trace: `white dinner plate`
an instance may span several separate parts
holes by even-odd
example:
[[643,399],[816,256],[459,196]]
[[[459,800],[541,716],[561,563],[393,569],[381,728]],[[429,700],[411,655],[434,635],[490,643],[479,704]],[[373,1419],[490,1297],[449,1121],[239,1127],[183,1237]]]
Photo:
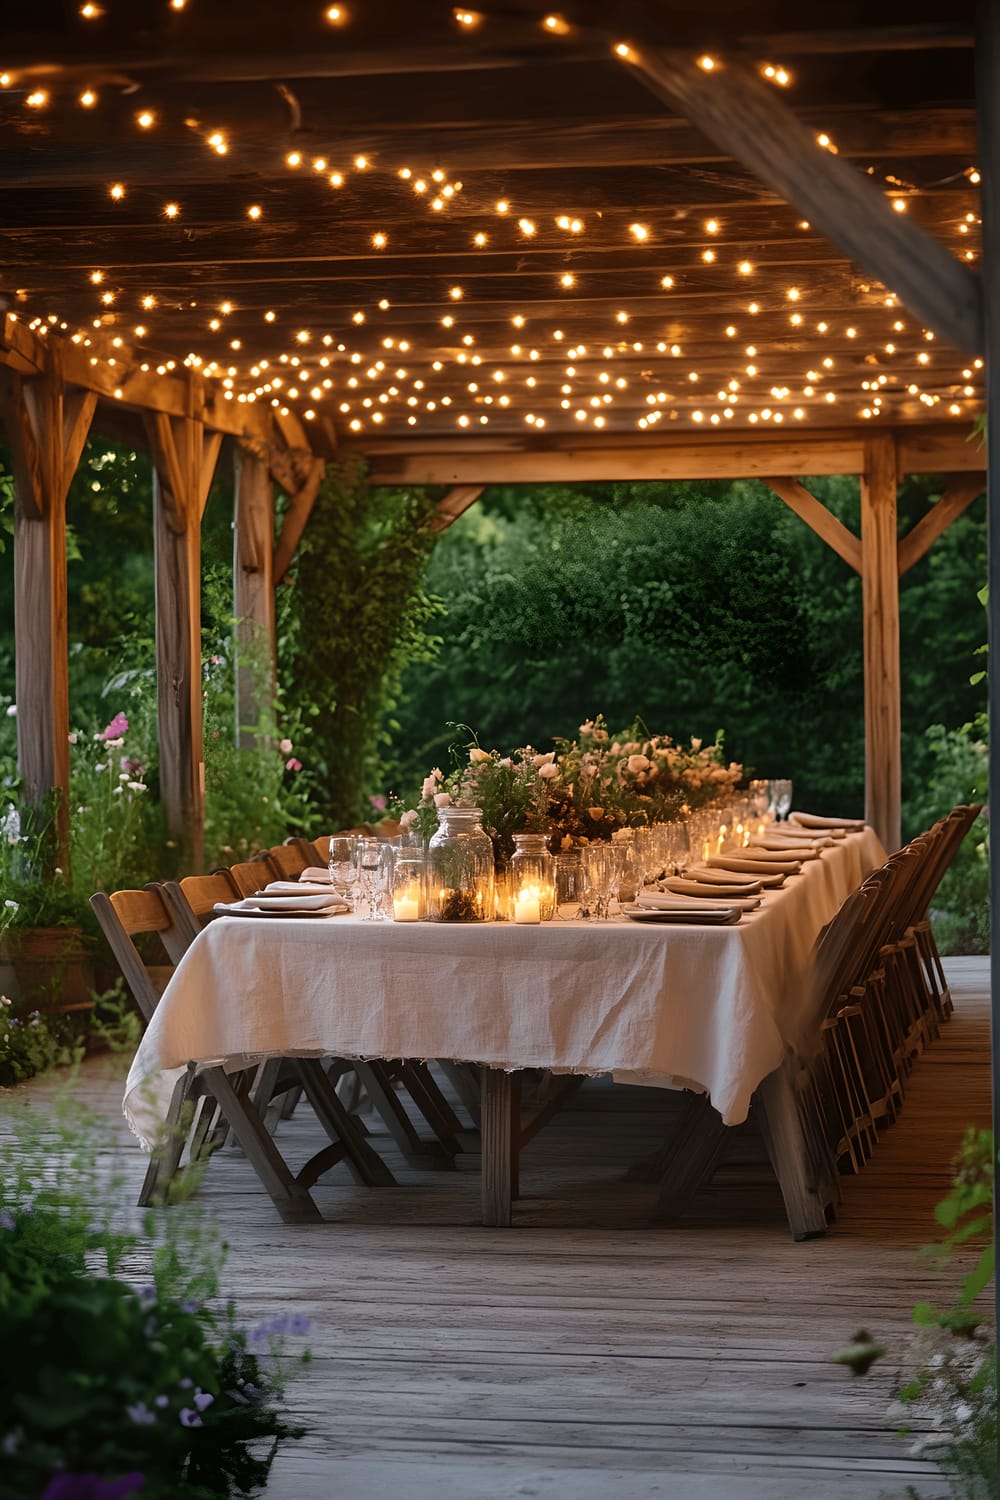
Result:
[[230,916],[256,918],[297,919],[306,918],[310,919],[325,918],[346,914],[346,908],[334,907],[311,910],[279,910],[271,908],[233,908],[221,906],[215,909],[218,916]]
[[733,908],[722,909],[705,906],[691,909],[652,909],[636,907],[624,908],[625,915],[632,921],[664,924],[733,925],[741,919],[741,911]]

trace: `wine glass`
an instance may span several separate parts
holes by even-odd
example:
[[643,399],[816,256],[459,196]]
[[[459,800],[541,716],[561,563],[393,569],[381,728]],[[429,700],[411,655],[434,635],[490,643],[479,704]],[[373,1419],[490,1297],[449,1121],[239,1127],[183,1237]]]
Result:
[[748,796],[754,812],[759,819],[763,819],[771,806],[771,783],[764,779],[755,779],[748,782]]
[[772,802],[778,821],[786,818],[791,806],[793,787],[792,781],[788,779],[777,779],[770,782]]
[[336,892],[347,900],[351,900],[358,877],[357,862],[357,844],[358,840],[356,835],[339,835],[331,838],[329,848],[329,870],[332,883]]
[[596,843],[587,846],[583,852],[582,863],[588,894],[588,900],[592,900],[594,916],[607,918],[611,886],[615,876],[616,857],[610,845],[606,843]]

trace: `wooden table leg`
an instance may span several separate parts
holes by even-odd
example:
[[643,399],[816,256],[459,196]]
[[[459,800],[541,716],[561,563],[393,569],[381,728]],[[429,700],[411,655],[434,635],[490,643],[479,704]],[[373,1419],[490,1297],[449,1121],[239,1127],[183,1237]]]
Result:
[[766,1148],[781,1189],[791,1233],[797,1242],[827,1233],[826,1198],[813,1184],[805,1141],[792,1088],[783,1066],[768,1076],[757,1089],[755,1101]]
[[512,1201],[519,1195],[518,1166],[520,1139],[520,1080],[518,1075],[483,1066],[481,1078],[481,1147],[482,1153],[481,1184],[483,1224],[489,1227],[510,1227],[512,1220]]

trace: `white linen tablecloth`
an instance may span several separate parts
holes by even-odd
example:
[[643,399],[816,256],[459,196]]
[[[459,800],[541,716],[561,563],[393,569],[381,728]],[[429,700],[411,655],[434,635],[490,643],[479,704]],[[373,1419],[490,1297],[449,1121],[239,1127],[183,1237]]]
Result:
[[851,891],[887,856],[875,834],[868,828],[837,842],[732,927],[676,926],[615,921],[464,924],[365,922],[351,916],[294,919],[222,917],[205,927],[175,970],[141,1043],[128,1076],[123,1110],[133,1130],[147,1146],[155,1140],[179,1073],[190,1060],[236,1068],[271,1055],[463,1060],[508,1070],[533,1067],[590,1075],[611,1073],[620,1082],[688,1086],[706,1092],[728,1125],[744,1121],[755,1087],[781,1062],[786,1041],[794,1043],[808,1019],[808,965],[815,938]]

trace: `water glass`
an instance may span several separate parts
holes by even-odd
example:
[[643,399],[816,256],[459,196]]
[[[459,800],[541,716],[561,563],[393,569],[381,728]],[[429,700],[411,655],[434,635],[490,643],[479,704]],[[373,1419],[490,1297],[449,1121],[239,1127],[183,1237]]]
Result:
[[356,863],[358,896],[363,905],[360,915],[367,920],[376,920],[377,913],[380,861],[382,846],[379,840],[373,837],[359,837],[357,843]]
[[581,859],[578,854],[564,854],[555,856],[556,882],[556,916],[562,920],[572,920],[590,915],[586,905],[586,887]]
[[777,819],[781,820],[786,818],[791,806],[793,787],[792,781],[788,779],[777,779],[770,782],[771,805]]
[[358,880],[357,859],[357,847],[358,839],[356,835],[341,835],[330,838],[328,864],[331,880],[336,892],[348,900],[352,899],[354,888]]
[[608,843],[594,843],[583,849],[582,866],[587,892],[588,904],[596,917],[608,918],[610,894],[616,871],[616,855]]

